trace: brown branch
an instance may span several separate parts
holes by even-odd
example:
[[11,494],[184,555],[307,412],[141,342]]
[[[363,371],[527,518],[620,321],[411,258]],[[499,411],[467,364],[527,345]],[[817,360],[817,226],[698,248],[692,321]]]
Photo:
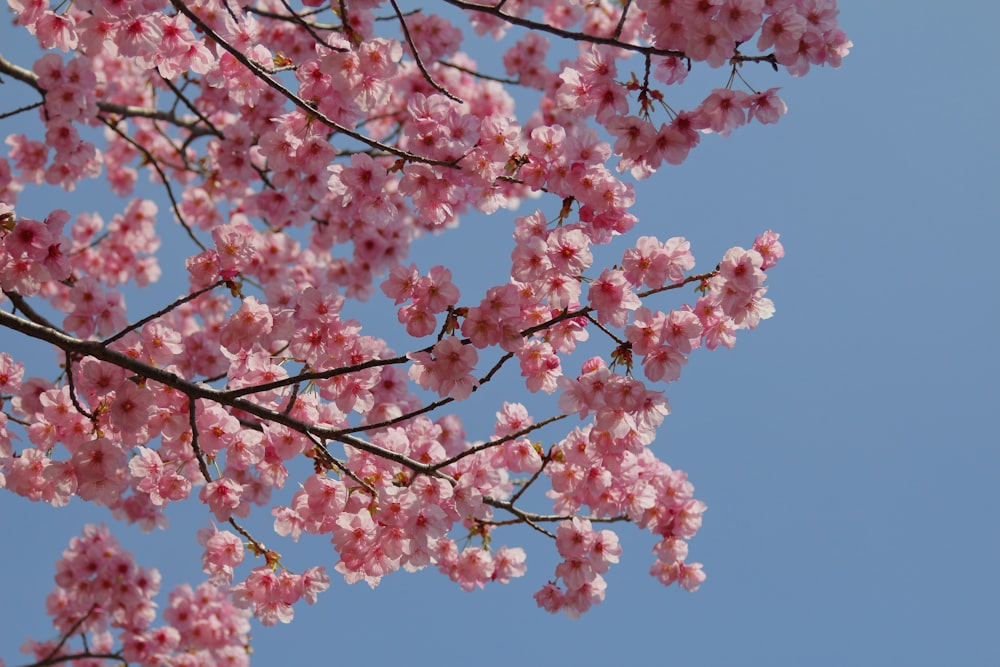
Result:
[[[195,132],[208,133],[197,121],[182,119],[171,113],[155,109],[98,101],[97,106],[99,110],[105,113],[131,117],[139,117],[168,122],[173,125]],[[0,53],[0,72],[8,75],[30,86],[43,95],[47,92],[38,82],[38,76],[33,72],[23,68],[7,60]]]
[[700,282],[708,280],[718,275],[719,271],[716,269],[706,273],[688,276],[681,281],[660,287],[636,293],[639,298],[643,298],[666,291],[677,289],[694,282]]
[[123,665],[126,664],[121,653],[95,653],[88,651],[84,652],[54,656],[22,666],[25,667],[46,667],[76,660],[95,659],[113,660]]
[[621,340],[617,335],[599,322],[590,312],[583,316],[600,330],[612,339],[618,345],[624,345],[625,341]]
[[[500,501],[490,498],[484,498],[483,503],[506,511],[517,517],[517,521],[512,521],[511,525],[518,523],[524,523],[539,532],[553,539],[557,539],[554,534],[538,525],[537,520],[529,513],[516,507],[512,503],[505,501]],[[488,524],[490,522],[484,521],[480,523]]]
[[656,48],[651,46],[643,46],[625,42],[613,37],[601,37],[586,33],[567,30],[543,23],[502,12],[502,3],[496,7],[458,0],[443,0],[448,4],[467,11],[484,13],[493,16],[513,25],[536,31],[549,33],[571,41],[585,42],[615,47],[640,53],[687,58],[683,51]]
[[406,456],[362,440],[337,428],[307,423],[276,410],[239,398],[232,398],[228,393],[203,384],[187,380],[171,372],[139,361],[122,352],[107,348],[98,341],[81,340],[67,335],[56,329],[43,326],[4,311],[0,311],[0,325],[33,338],[47,342],[63,350],[102,360],[184,393],[190,399],[201,399],[208,400],[243,411],[262,420],[283,425],[299,433],[314,435],[322,439],[334,440],[379,457],[402,465],[417,472],[449,480],[449,476],[427,465]]
[[0,120],[2,120],[43,106],[45,101],[38,101],[38,102],[17,108],[8,112],[0,113]]
[[[399,416],[382,422],[366,424],[343,430],[344,433],[352,433],[388,427],[407,421],[413,418],[433,411],[457,400],[450,396],[430,403],[422,407]],[[483,377],[477,380],[477,386],[472,389],[473,393],[481,386],[489,382],[495,374],[513,355],[513,353],[506,353]],[[463,345],[472,343],[467,339],[462,341]],[[434,468],[440,468],[442,464],[436,464]]]
[[455,401],[453,397],[447,397],[442,399],[428,404],[422,407],[403,414],[397,417],[380,422],[363,424],[352,428],[344,429],[343,432],[348,433],[352,433],[387,428],[410,420],[416,417],[433,411]]
[[[282,6],[289,12],[289,16],[282,16],[275,14],[271,14],[271,18],[288,21],[302,28],[319,44],[328,49],[338,52],[347,52],[347,49],[340,47],[335,47],[327,43],[326,39],[319,35],[316,31],[318,29],[324,29],[318,26],[315,26],[306,21],[297,13],[292,8],[285,0],[281,0]],[[336,32],[336,27],[332,26],[325,29]]]
[[167,306],[139,320],[135,323],[126,327],[116,334],[102,341],[103,345],[108,346],[127,335],[127,334],[140,328],[146,324],[163,316],[183,304],[194,300],[204,294],[211,291],[221,285],[225,284],[225,280],[220,280],[208,286],[177,299]]
[[143,118],[166,122],[189,131],[196,136],[211,134],[220,134],[212,127],[206,128],[200,125],[200,121],[182,119],[170,112],[133,106],[116,104],[98,101],[97,105],[99,110],[105,113],[119,116]]
[[169,180],[156,159],[149,150],[124,132],[117,128],[116,124],[107,119],[101,119],[106,126],[138,150],[145,156],[148,163],[158,174],[169,199],[173,210],[179,222],[193,242],[203,251],[207,250],[206,246],[199,240],[179,209],[179,204],[174,194]]
[[27,318],[36,324],[63,333],[61,329],[37,312],[19,293],[11,291],[4,291],[3,293],[11,302],[17,310],[21,311]]
[[342,475],[349,477],[371,494],[372,498],[376,498],[379,495],[376,489],[359,477],[342,462],[331,454],[324,443],[317,441],[309,435],[305,436],[314,442],[314,451],[321,462],[340,471]]
[[382,143],[339,124],[317,110],[315,106],[301,98],[272,77],[263,67],[247,58],[243,53],[227,42],[184,4],[183,0],[170,0],[172,5],[181,13],[198,26],[205,36],[216,42],[261,81],[279,93],[310,116],[335,131],[376,149],[381,150],[409,161],[450,168],[459,168],[455,161],[436,160],[420,156],[398,148]]
[[621,16],[613,34],[613,35],[616,40],[620,39],[627,17],[628,12],[631,6],[632,0],[625,0],[621,12]]
[[196,400],[189,396],[188,405],[188,419],[191,430],[192,436],[191,444],[192,450],[198,462],[199,468],[206,482],[213,482],[203,453],[198,442],[199,432],[196,421]]
[[450,99],[461,104],[465,102],[453,94],[435,81],[425,66],[413,41],[405,20],[400,10],[396,0],[389,0],[398,19],[406,42],[410,47],[415,62],[419,70],[427,82],[436,90]]
[[[404,355],[386,359],[373,359],[350,365],[327,370],[303,372],[297,375],[266,383],[233,389],[222,390],[223,394],[229,397],[236,398],[262,392],[270,391],[308,381],[330,379],[334,377],[357,372],[371,368],[402,364],[410,360]],[[429,347],[422,351],[429,351],[433,347]]]
[[305,21],[304,17],[309,16],[316,16],[327,9],[323,7],[300,13],[295,12],[291,10],[286,2],[282,1],[282,5],[292,13],[288,14],[281,14],[262,9],[249,5],[244,5],[243,8],[246,12],[267,18],[294,23],[300,25],[305,24],[315,30],[341,31],[342,27],[331,24],[326,24],[310,23]]
[[569,415],[563,414],[551,417],[540,422],[535,423],[508,435],[498,439],[489,441],[473,447],[468,448],[444,461],[434,464],[434,468],[439,469],[457,462],[471,455],[500,445],[517,439],[534,431],[561,420]]
[[270,561],[268,554],[274,552],[269,552],[265,545],[256,539],[240,524],[232,517],[230,517],[227,522],[254,547],[253,549],[257,555],[263,555],[266,559]]
[[[581,516],[577,514],[561,515],[546,515],[525,511],[514,506],[511,501],[502,501],[486,498],[483,502],[493,507],[509,512],[523,521],[530,521],[540,523],[550,523],[570,520],[576,517],[597,523],[631,522],[631,518],[625,515],[618,515],[609,517],[599,516]],[[500,522],[483,521],[483,523],[501,526]],[[508,523],[517,523],[516,520]]]
[[[405,363],[410,360],[407,356],[401,355],[387,359],[374,359],[356,364],[323,371],[313,371],[259,385],[243,387],[236,389],[221,390],[221,395],[231,398],[235,398],[278,389],[305,381],[327,379],[371,368]],[[586,317],[594,310],[589,306],[585,306],[573,311],[566,311],[546,321],[521,331],[521,336],[527,338],[536,333],[549,328],[563,321],[580,317]],[[717,270],[709,273],[689,276],[680,282],[641,292],[636,295],[641,298],[662,292],[679,288],[692,282],[699,282],[717,275]],[[342,432],[349,433],[367,430],[405,421],[405,418],[396,418],[395,421],[356,427]],[[480,384],[489,381],[502,363],[511,356],[509,352],[486,376],[479,380]],[[417,352],[429,352],[434,348],[432,344]],[[421,409],[408,416],[417,416],[429,410]],[[469,339],[463,339],[462,344],[470,344]]]
[[[58,643],[41,662],[35,664],[46,664],[45,661],[51,660],[65,644],[68,640],[80,627],[85,620],[92,615],[97,607],[97,603],[91,605],[87,612],[74,622],[72,626],[65,632]],[[49,664],[55,664],[53,663],[46,663]]]
[[85,417],[94,425],[96,425],[96,418],[94,414],[84,408],[79,401],[76,390],[72,368],[74,361],[73,355],[69,354],[64,354],[66,363],[65,365],[67,384],[69,391],[71,402],[78,413]]
[[[524,523],[539,532],[555,540],[555,535],[537,524],[566,521],[577,517],[579,515],[544,515],[522,510],[514,505],[512,501],[500,501],[489,498],[484,498],[484,503],[498,509],[506,511],[514,515],[517,519],[506,521],[480,521],[481,524],[498,526],[503,525],[513,525]],[[609,523],[627,521],[632,521],[629,517],[622,515],[611,517],[601,517],[597,516],[579,517],[594,523]]]
[[[685,59],[690,62],[690,58],[682,51],[640,45],[618,40],[620,31],[616,30],[616,37],[602,37],[582,32],[566,30],[544,23],[505,13],[501,10],[505,2],[501,2],[494,6],[479,4],[462,0],[443,0],[449,4],[462,10],[488,14],[506,22],[529,30],[548,33],[569,40],[604,45],[648,55],[671,56]],[[745,56],[737,51],[729,62],[765,62],[777,69],[777,61],[774,53],[755,56]],[[623,13],[627,10],[630,2],[626,1]]]
[[501,77],[484,74],[476,71],[448,61],[440,60],[437,62],[443,66],[448,67],[481,79],[487,80],[510,85],[521,85],[520,81]]
[[0,73],[6,74],[34,88],[40,93],[44,94],[44,91],[38,83],[38,77],[33,72],[8,61],[0,53]]
[[[216,127],[183,93],[172,81],[161,75],[160,79],[174,94],[177,102],[181,103],[197,116],[199,120],[207,126],[208,130],[202,131],[206,134],[213,134],[220,138],[224,137],[223,132]],[[192,137],[197,135],[192,134]]]
[[527,490],[541,475],[552,460],[552,447],[549,452],[544,458],[543,456],[542,464],[536,472],[527,480],[521,486],[511,497],[509,501],[512,504],[516,503],[519,499]]

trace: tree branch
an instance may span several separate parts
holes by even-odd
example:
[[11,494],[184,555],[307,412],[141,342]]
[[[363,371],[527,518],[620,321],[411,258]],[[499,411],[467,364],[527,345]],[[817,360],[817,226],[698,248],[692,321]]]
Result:
[[[478,12],[490,15],[509,23],[530,30],[548,33],[575,42],[583,42],[609,46],[642,54],[681,58],[690,60],[689,56],[683,51],[646,46],[621,41],[619,37],[624,21],[624,16],[631,4],[631,0],[625,2],[621,21],[616,28],[614,37],[603,37],[587,33],[567,30],[544,23],[505,13],[501,10],[505,2],[501,2],[494,6],[478,4],[461,0],[443,0],[448,4],[469,12]],[[746,56],[737,51],[729,62],[766,62],[777,70],[777,60],[773,53],[755,56]]]
[[226,41],[185,5],[182,0],[171,0],[171,4],[181,13],[198,26],[201,31],[225,50],[259,79],[312,117],[331,129],[371,147],[410,161],[451,168],[459,168],[455,161],[445,161],[426,158],[380,142],[340,125],[317,110],[314,105],[307,102],[270,76],[268,72]]
[[126,327],[116,334],[102,341],[103,345],[108,346],[127,335],[129,333],[141,328],[147,323],[155,320],[163,316],[183,304],[194,300],[203,295],[224,284],[226,281],[220,280],[208,286],[177,299],[173,302],[165,307],[139,320],[135,323]]
[[203,399],[241,410],[264,421],[277,423],[303,434],[311,434],[320,438],[334,440],[412,469],[417,472],[446,479],[450,478],[434,468],[393,451],[378,446],[348,434],[337,428],[305,423],[278,410],[271,409],[243,399],[231,397],[225,392],[200,383],[192,382],[166,370],[140,362],[124,353],[110,349],[97,341],[85,341],[67,335],[56,329],[43,326],[0,310],[0,325],[30,337],[47,342],[65,351],[93,357],[128,370],[140,376],[175,389],[187,395],[189,399]]
[[396,0],[389,0],[398,19],[406,42],[410,47],[415,62],[419,70],[429,84],[436,90],[450,99],[464,105],[464,101],[453,94],[435,81],[425,66],[413,41],[405,20],[398,6]]

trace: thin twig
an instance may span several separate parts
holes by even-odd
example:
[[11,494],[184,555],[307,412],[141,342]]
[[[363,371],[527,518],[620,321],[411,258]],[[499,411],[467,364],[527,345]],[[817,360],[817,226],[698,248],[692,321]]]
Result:
[[71,354],[64,353],[66,363],[65,368],[66,372],[67,384],[71,401],[75,409],[82,415],[92,422],[92,424],[96,422],[96,418],[94,414],[85,409],[79,401],[75,386],[72,368],[74,360]]
[[411,50],[415,62],[419,70],[427,82],[436,90],[450,99],[464,105],[464,101],[453,94],[435,81],[425,66],[413,41],[405,20],[398,6],[396,0],[389,0],[398,19],[405,39]]
[[493,16],[513,25],[519,26],[530,30],[544,32],[577,42],[584,42],[615,47],[640,53],[647,53],[658,55],[681,57],[686,57],[683,51],[662,49],[650,46],[643,46],[620,41],[616,38],[602,37],[586,33],[567,30],[548,24],[505,13],[501,10],[503,2],[496,6],[483,5],[461,0],[443,0],[449,4],[467,11],[484,13]]
[[[315,31],[315,27],[306,21],[297,13],[292,8],[285,0],[281,0],[282,6],[289,12],[289,16],[285,17],[281,17],[275,14],[271,15],[274,18],[289,21],[301,27],[318,43],[327,49],[339,52],[346,52],[349,50],[342,47],[335,47],[331,45],[321,36]],[[333,31],[336,29],[331,26],[329,30]]]
[[471,447],[455,455],[444,461],[434,464],[434,468],[442,468],[455,463],[469,456],[480,452],[520,438],[534,431],[566,418],[569,415],[564,414],[554,416],[528,426],[506,436]]
[[694,282],[701,282],[709,280],[719,274],[718,268],[710,272],[688,276],[681,281],[660,287],[636,293],[639,298],[643,298],[666,291],[677,289]]
[[592,313],[587,313],[584,317],[612,339],[619,345],[624,345],[626,341],[621,340],[616,334],[603,325],[594,317]]
[[345,433],[341,429],[302,421],[284,413],[241,398],[234,398],[224,391],[213,388],[203,383],[191,381],[165,369],[147,364],[119,351],[105,347],[100,341],[83,340],[69,336],[54,328],[46,327],[4,311],[0,311],[0,325],[27,336],[47,342],[65,351],[71,351],[84,356],[90,356],[128,370],[138,375],[180,391],[191,399],[202,399],[211,401],[243,411],[264,421],[283,425],[297,432],[337,441],[379,457],[405,466],[417,472],[445,479],[451,479],[431,466]]
[[147,148],[116,127],[116,124],[107,119],[101,119],[106,126],[142,153],[146,158],[148,163],[158,174],[170,201],[173,210],[179,222],[193,242],[203,251],[208,249],[197,237],[179,209],[179,204],[174,194],[168,178],[160,166],[158,161]]
[[456,162],[426,158],[380,142],[337,123],[319,111],[314,105],[307,102],[273,78],[258,64],[252,61],[236,48],[227,42],[185,5],[182,0],[171,0],[172,5],[200,28],[205,35],[216,42],[261,81],[278,92],[306,113],[309,117],[314,118],[326,126],[339,133],[363,143],[371,147],[410,161],[451,168],[460,168]]
[[38,102],[20,107],[11,111],[0,114],[0,120],[2,120],[40,107],[44,105],[44,101],[38,101]]
[[79,619],[75,621],[71,627],[63,634],[58,643],[41,662],[35,664],[55,664],[44,662],[53,658],[58,653],[68,640],[80,627],[85,620],[91,616],[97,607],[95,602]]
[[212,478],[208,469],[206,461],[203,453],[198,442],[199,432],[196,421],[196,400],[189,396],[188,401],[188,410],[189,424],[192,435],[191,446],[198,462],[199,468],[203,476],[207,482],[212,482]]
[[209,129],[203,132],[207,133],[211,133],[223,139],[224,133],[216,127],[183,93],[172,81],[161,75],[160,79],[174,94],[177,101],[181,103],[193,113],[197,116],[199,120]]
[[[98,110],[105,113],[121,116],[146,118],[163,121],[194,132],[204,132],[204,129],[199,126],[197,121],[186,120],[177,117],[171,113],[155,109],[97,101]],[[0,55],[0,73],[4,73],[30,86],[43,95],[47,92],[38,82],[38,76],[33,72],[10,62]]]
[[167,306],[141,319],[135,323],[126,327],[116,334],[104,340],[102,344],[107,346],[124,337],[129,333],[138,329],[148,323],[165,315],[179,306],[194,300],[204,294],[227,282],[219,279],[219,281],[185,296],[179,298]]
[[550,448],[549,452],[544,458],[543,456],[542,464],[539,468],[512,496],[509,501],[512,504],[516,503],[527,490],[541,475],[552,460],[552,448]]
[[237,522],[234,518],[230,517],[227,522],[253,546],[255,551],[260,555],[264,555],[266,559],[269,552],[265,545],[254,538],[242,525]]
[[613,34],[613,35],[616,40],[620,39],[632,0],[625,0],[621,12],[621,16]]
[[[456,400],[452,397],[447,397],[437,401],[433,402],[422,407],[399,416],[379,423],[365,424],[356,427],[342,430],[345,433],[352,433],[383,428],[407,421],[416,417],[433,411]],[[485,375],[477,380],[477,385],[471,389],[474,393],[482,385],[488,383],[504,364],[512,357],[514,353],[505,353]],[[471,344],[470,340],[464,339],[461,344]],[[434,468],[439,468],[441,464],[437,464]]]
[[438,63],[443,66],[451,68],[478,78],[505,84],[519,86],[521,81],[484,74],[449,61],[439,60]]
[[[484,13],[495,17],[508,23],[534,31],[544,32],[579,43],[584,42],[608,46],[644,54],[676,57],[690,60],[684,51],[645,46],[621,41],[616,37],[602,37],[582,32],[567,30],[544,23],[505,13],[501,10],[505,2],[501,2],[494,6],[479,4],[462,0],[443,0],[448,4],[467,11]],[[731,61],[742,62],[763,62],[771,64],[773,68],[777,68],[777,57],[773,53],[755,56],[747,56],[736,51]]]

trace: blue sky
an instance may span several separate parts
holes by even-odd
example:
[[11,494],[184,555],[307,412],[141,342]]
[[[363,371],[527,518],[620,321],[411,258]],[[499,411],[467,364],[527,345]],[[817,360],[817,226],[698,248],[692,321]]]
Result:
[[[254,665],[401,661],[416,665],[605,664],[699,665],[995,665],[1000,657],[997,598],[1000,593],[1000,455],[995,417],[1000,369],[996,340],[1000,319],[995,249],[1000,238],[1000,140],[994,46],[1000,8],[984,0],[946,9],[937,2],[841,2],[841,22],[856,46],[840,70],[818,69],[800,81],[749,71],[757,88],[780,84],[790,112],[777,126],[743,128],[727,139],[708,137],[683,166],[662,171],[637,192],[640,233],[687,236],[701,267],[711,267],[730,245],[747,245],[765,228],[780,231],[788,256],[768,277],[778,314],[729,350],[693,355],[680,382],[667,387],[673,410],[655,447],[663,459],[689,473],[708,509],[703,529],[691,543],[691,558],[703,562],[710,578],[696,594],[664,588],[647,575],[652,540],[623,526],[623,562],[609,573],[608,599],[576,622],[537,610],[530,595],[552,574],[552,548],[522,531],[509,533],[505,542],[529,547],[529,575],[519,581],[466,595],[436,572],[391,575],[374,591],[337,580],[315,607],[300,607],[293,625],[254,631]],[[43,606],[57,556],[83,523],[107,518],[79,504],[57,511],[6,495],[0,497],[0,565],[8,577],[0,603],[0,657],[20,665],[17,647],[26,635],[50,637]],[[417,245],[417,262],[455,264],[460,288],[495,281],[483,254],[467,251],[509,242],[509,215],[469,220],[441,246],[432,239]],[[171,515],[175,530],[149,536],[114,528],[140,562],[161,569],[167,586],[200,578],[193,532],[205,517],[196,508]],[[291,552],[305,565],[333,555],[326,542]],[[490,419],[504,395],[502,386],[484,399],[483,419]],[[0,350],[16,346],[10,332],[0,332]],[[695,71],[687,86],[706,81]]]

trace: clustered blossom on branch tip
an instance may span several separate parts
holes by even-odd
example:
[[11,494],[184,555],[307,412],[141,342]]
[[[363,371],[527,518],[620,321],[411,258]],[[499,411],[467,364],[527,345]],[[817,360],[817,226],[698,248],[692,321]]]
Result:
[[[725,347],[775,313],[764,281],[785,250],[772,230],[726,252],[714,269],[698,274],[688,240],[639,235],[613,266],[601,265],[599,248],[642,225],[632,212],[637,181],[685,161],[705,136],[778,121],[788,110],[775,85],[758,91],[750,83],[780,70],[797,77],[820,65],[838,66],[852,45],[838,25],[835,0],[716,0],[470,3],[450,0],[480,36],[517,31],[492,70],[462,50],[466,35],[452,19],[375,0],[306,1],[303,8],[272,0],[239,7],[216,0],[80,0],[53,8],[44,0],[8,0],[17,27],[33,34],[44,53],[28,68],[0,56],[5,88],[21,86],[26,106],[0,114],[34,114],[43,129],[8,133],[0,163],[0,285],[9,308],[0,312],[0,327],[56,346],[60,373],[52,380],[24,374],[29,360],[0,349],[0,489],[59,507],[77,499],[108,507],[115,518],[151,529],[164,527],[167,506],[197,497],[212,523],[198,534],[206,583],[171,593],[162,628],[152,628],[156,575],[137,567],[104,527],[87,527],[63,556],[48,609],[61,639],[25,645],[35,661],[71,660],[77,637],[93,658],[142,664],[245,664],[248,615],[267,625],[292,620],[296,602],[312,603],[331,583],[322,565],[298,570],[241,521],[269,511],[277,539],[317,535],[332,545],[331,566],[349,582],[375,585],[392,572],[434,567],[466,591],[526,575],[525,549],[494,543],[518,524],[552,538],[560,562],[534,596],[539,607],[577,617],[606,597],[606,573],[623,555],[616,533],[600,524],[627,520],[657,536],[651,576],[693,592],[706,578],[701,564],[687,558],[705,510],[686,474],[662,462],[651,447],[671,406],[658,384],[677,381],[694,350]],[[446,262],[426,269],[408,260],[415,239],[447,233],[472,209],[489,214],[513,210],[529,198],[535,211],[512,218],[510,268],[481,294],[461,293]],[[466,424],[446,406],[472,398],[499,376],[555,397],[556,413],[541,417],[520,401],[503,403],[492,428]],[[22,215],[52,185],[71,192],[84,179],[99,179],[126,204],[106,221],[99,213],[47,211],[41,221]],[[351,304],[380,294],[390,301],[411,349],[397,354],[371,324],[351,318]],[[188,282],[185,295],[158,305],[125,298],[164,278]],[[705,80],[705,98],[688,109],[674,101],[676,85]],[[186,256],[182,268],[160,265],[164,245]],[[517,87],[535,91],[537,108],[520,112]],[[156,201],[134,195],[146,176],[163,195]],[[271,499],[289,483],[295,489],[285,506]],[[695,294],[672,308],[662,302],[686,290]]]

